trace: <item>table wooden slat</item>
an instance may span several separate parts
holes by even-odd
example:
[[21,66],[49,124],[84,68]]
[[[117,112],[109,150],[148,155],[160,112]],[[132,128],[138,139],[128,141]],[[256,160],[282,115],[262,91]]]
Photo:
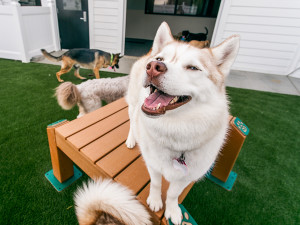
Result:
[[130,124],[128,120],[127,122],[118,127],[86,146],[79,150],[95,163],[97,161],[123,143],[126,139],[127,138]]
[[128,106],[124,98],[122,98],[102,107],[99,109],[87,114],[84,116],[79,118],[72,121],[66,125],[63,126],[56,129],[56,132],[59,132],[61,136],[65,137],[66,138],[73,134],[78,132],[95,123],[99,121],[124,108]]
[[125,143],[123,143],[123,144],[98,161],[96,164],[98,166],[108,174],[112,177],[114,177],[122,171],[140,155],[140,151],[136,145],[133,149],[128,149]]
[[128,114],[128,110],[129,109],[125,108],[120,111],[96,123],[77,133],[67,138],[68,141],[73,144],[76,149],[80,149],[90,143],[97,139],[103,135],[117,127],[121,124],[129,120]]
[[138,159],[133,162],[133,163],[117,176],[114,180],[126,186],[136,194],[149,182],[150,178],[149,174],[145,165],[144,161],[142,157],[139,157]]

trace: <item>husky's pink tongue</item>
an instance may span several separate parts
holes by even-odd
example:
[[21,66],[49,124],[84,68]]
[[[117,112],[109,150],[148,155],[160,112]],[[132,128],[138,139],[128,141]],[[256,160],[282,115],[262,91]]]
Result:
[[160,91],[153,92],[150,96],[145,99],[144,104],[145,107],[152,109],[157,107],[160,102],[160,107],[163,107],[168,105],[172,100],[175,96],[169,95]]

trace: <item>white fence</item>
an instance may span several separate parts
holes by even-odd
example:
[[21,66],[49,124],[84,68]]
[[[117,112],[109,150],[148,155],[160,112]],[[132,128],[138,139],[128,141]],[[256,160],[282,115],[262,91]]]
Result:
[[48,0],[44,6],[26,6],[24,7],[20,6],[18,2],[14,1],[0,0],[0,25],[0,58],[19,60],[23,62],[30,62],[30,60],[33,56],[40,55],[40,49],[43,48],[49,51],[60,50],[59,33],[57,19],[56,8],[54,0]]

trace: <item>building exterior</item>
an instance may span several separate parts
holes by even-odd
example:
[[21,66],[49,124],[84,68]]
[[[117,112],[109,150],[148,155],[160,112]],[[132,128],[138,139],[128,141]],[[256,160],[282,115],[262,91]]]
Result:
[[[41,6],[20,6],[16,0],[0,0],[0,30],[7,30],[8,34],[0,35],[0,57],[4,58],[19,59],[27,63],[33,55],[38,53],[40,48],[45,48],[50,51],[57,50],[61,48],[89,47],[115,53],[120,52],[124,54],[125,38],[132,38],[153,40],[157,28],[162,21],[166,21],[171,28],[174,35],[185,29],[195,33],[205,32],[204,27],[208,27],[208,37],[213,47],[234,33],[241,36],[241,47],[233,69],[239,70],[282,75],[292,75],[300,78],[300,24],[300,0],[281,1],[277,0],[222,0],[218,11],[212,8],[211,16],[202,17],[192,15],[200,12],[195,3],[200,1],[187,0],[180,5],[176,6],[174,14],[170,15],[164,14],[164,10],[170,13],[170,7],[176,1],[163,0],[41,0]],[[206,0],[201,0],[208,3],[218,1]],[[181,15],[184,10],[189,13]],[[205,10],[203,5],[201,13]],[[16,26],[16,29],[9,29]],[[16,44],[20,42],[24,44]]]
[[287,75],[291,74],[296,77],[300,77],[300,71],[297,70],[300,68],[300,1],[296,0],[288,0],[284,1],[272,0],[227,0],[222,2],[216,24],[212,41],[212,45],[219,43],[227,37],[233,34],[239,34],[241,38],[239,53],[232,69],[239,70],[271,74],[282,75]]

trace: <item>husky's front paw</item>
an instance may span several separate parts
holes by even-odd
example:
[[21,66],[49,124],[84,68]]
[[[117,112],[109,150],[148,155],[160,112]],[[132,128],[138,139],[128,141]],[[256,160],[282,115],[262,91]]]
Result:
[[149,194],[149,197],[147,199],[147,204],[148,204],[150,209],[155,212],[159,211],[163,206],[162,200],[160,196],[158,197],[150,196]]
[[127,138],[126,143],[127,148],[131,149],[134,148],[136,143],[135,144],[135,140],[132,140],[128,139]]
[[182,213],[180,207],[177,205],[175,205],[169,206],[167,204],[165,212],[165,216],[167,220],[170,219],[171,219],[172,223],[175,225],[180,225],[182,220]]
[[134,137],[133,136],[129,134],[127,140],[126,139],[126,144],[127,148],[133,149],[131,148],[135,147],[136,143]]

